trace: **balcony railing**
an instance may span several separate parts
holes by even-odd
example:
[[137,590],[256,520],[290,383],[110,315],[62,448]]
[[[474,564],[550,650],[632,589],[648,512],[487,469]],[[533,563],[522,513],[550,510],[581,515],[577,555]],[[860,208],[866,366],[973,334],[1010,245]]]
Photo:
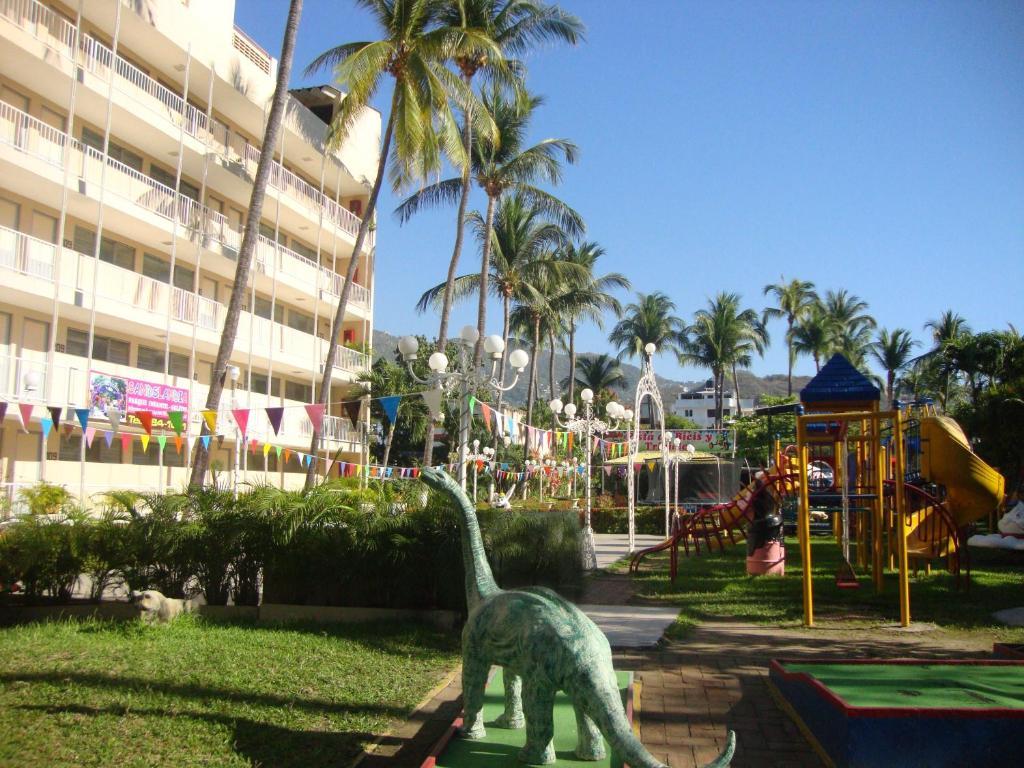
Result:
[[[177,220],[193,239],[201,237],[205,245],[219,244],[226,256],[234,258],[241,245],[242,233],[232,226],[224,215],[120,162],[50,126],[5,102],[0,102],[0,143],[9,145],[56,168],[62,168],[64,153],[68,154],[72,173],[87,183],[103,184],[109,193],[133,203],[169,221]],[[345,278],[289,249],[260,236],[255,261],[260,272],[271,273],[278,270],[292,275],[301,264],[320,272],[321,287],[339,296]],[[369,306],[369,291],[364,287],[354,283],[351,295],[352,302],[365,308]],[[267,269],[266,257],[269,252],[271,259],[271,268]]]
[[[186,133],[208,146],[231,163],[243,163],[249,173],[254,174],[261,153],[223,124],[203,112],[89,35],[84,35],[76,50],[75,42],[76,30],[71,22],[36,0],[0,0],[0,15],[60,54],[102,80],[109,81],[111,71],[118,76],[115,82],[121,90],[146,105],[176,127],[182,127]],[[325,219],[354,237],[361,223],[358,217],[274,160],[269,184],[281,192],[293,196],[316,215],[322,207]],[[375,233],[370,231],[367,238],[368,248],[373,246]],[[302,107],[293,97],[289,97],[298,108]]]
[[[144,275],[4,227],[0,227],[0,269],[53,282],[59,257],[62,261],[60,274],[64,276],[60,285],[76,292],[75,304],[91,307],[93,291],[98,300],[115,303],[116,307],[102,308],[115,316],[121,316],[126,308],[146,311],[163,319],[169,310],[173,319],[216,333],[222,330],[226,310],[224,306],[212,300]],[[283,354],[302,360],[311,367],[314,360],[320,359],[322,365],[326,342],[300,330],[243,311],[239,335],[240,349],[251,347],[253,353],[267,353],[278,360]],[[335,367],[348,372],[358,372],[369,368],[369,355],[342,347],[338,351]],[[251,337],[247,325],[251,327]]]

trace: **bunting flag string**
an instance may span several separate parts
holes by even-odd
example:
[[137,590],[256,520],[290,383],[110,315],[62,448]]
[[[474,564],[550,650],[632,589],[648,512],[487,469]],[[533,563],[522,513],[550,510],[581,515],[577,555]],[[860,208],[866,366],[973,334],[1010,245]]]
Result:
[[397,418],[397,414],[402,396],[399,394],[380,398],[380,404],[390,425],[395,425]]
[[321,404],[311,404],[304,406],[312,424],[314,433],[320,434],[325,410],[325,405]]
[[[152,437],[152,429],[153,413],[150,411],[136,411],[131,414],[139,420],[143,427],[147,436],[148,437]],[[148,440],[146,442],[148,445]]]
[[45,417],[40,420],[44,442],[46,441],[51,430],[53,426],[53,421],[49,418]]
[[243,442],[246,437],[249,415],[249,408],[236,408],[231,411],[233,417],[242,437]]
[[80,408],[75,410],[75,413],[83,431],[84,431],[88,428],[89,416],[89,408]]
[[184,428],[184,424],[183,420],[184,414],[180,411],[168,411],[168,418],[176,435],[180,436]]
[[284,407],[269,407],[265,408],[266,415],[273,429],[275,435],[279,434],[284,412]]

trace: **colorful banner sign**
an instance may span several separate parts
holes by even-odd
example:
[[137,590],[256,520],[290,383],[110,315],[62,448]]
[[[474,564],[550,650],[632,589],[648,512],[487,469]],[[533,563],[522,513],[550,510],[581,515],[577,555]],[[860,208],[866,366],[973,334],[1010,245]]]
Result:
[[122,415],[123,423],[141,427],[141,422],[133,413],[139,411],[148,411],[153,414],[152,427],[174,429],[167,411],[181,411],[188,422],[189,393],[187,388],[182,388],[94,371],[90,371],[90,416],[105,417],[109,409],[114,408]]
[[[673,438],[679,438],[683,447],[691,443],[697,450],[711,452],[733,452],[735,445],[735,430],[725,429],[668,430],[664,430],[672,434]],[[637,435],[638,441],[642,450],[646,445],[648,450],[656,450],[660,447],[661,431],[645,429],[639,431]],[[604,439],[610,442],[626,441],[626,430],[611,430],[603,434]]]

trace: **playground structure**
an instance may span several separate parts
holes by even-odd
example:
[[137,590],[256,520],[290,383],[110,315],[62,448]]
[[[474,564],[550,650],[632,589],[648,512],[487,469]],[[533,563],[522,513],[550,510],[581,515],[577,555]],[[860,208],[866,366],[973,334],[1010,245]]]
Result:
[[679,548],[697,555],[745,538],[745,527],[768,508],[778,508],[786,498],[797,498],[797,527],[803,573],[803,614],[806,627],[814,624],[811,536],[811,516],[833,520],[831,529],[842,546],[844,560],[836,579],[837,586],[853,589],[861,585],[857,573],[868,571],[876,591],[883,591],[885,567],[897,571],[901,625],[910,625],[909,571],[942,558],[960,586],[961,566],[967,566],[966,529],[971,523],[990,514],[1003,500],[1004,478],[971,450],[970,443],[954,419],[936,414],[930,404],[880,410],[880,391],[842,356],[835,355],[801,393],[802,409],[797,416],[797,445],[776,451],[770,467],[759,473],[728,502],[688,513],[677,508],[672,535],[659,544],[634,554],[629,569],[635,573],[646,556],[669,549],[671,580],[677,577]]

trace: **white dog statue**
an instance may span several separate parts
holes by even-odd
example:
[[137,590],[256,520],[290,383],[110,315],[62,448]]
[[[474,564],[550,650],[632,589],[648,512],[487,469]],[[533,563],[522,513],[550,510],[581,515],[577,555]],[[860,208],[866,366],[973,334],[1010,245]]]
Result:
[[1003,535],[1020,536],[1024,535],[1024,501],[1017,501],[1019,502],[998,521],[998,529]]
[[181,614],[196,612],[199,607],[206,604],[205,596],[201,593],[189,599],[166,598],[161,592],[154,590],[147,590],[133,595],[133,601],[138,608],[142,619],[148,623],[168,623]]

